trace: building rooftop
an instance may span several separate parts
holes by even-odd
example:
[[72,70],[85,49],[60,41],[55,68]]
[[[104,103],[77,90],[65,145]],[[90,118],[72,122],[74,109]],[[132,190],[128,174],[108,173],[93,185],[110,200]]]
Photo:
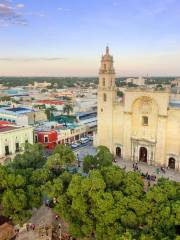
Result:
[[90,111],[88,112],[78,112],[75,114],[79,117],[81,117],[89,115],[96,114],[97,116],[97,111]]
[[17,108],[0,108],[0,113],[6,114],[7,115],[11,115],[18,116],[18,115],[27,113],[32,112],[33,112],[37,111],[31,108],[19,107],[15,107]]
[[6,110],[14,112],[23,112],[21,111],[26,112],[31,112],[35,110],[32,109],[20,107],[16,107],[18,108],[10,108],[6,109]]
[[0,133],[3,133],[15,130],[19,130],[31,128],[32,130],[33,128],[29,126],[23,126],[19,127],[15,126],[12,126],[8,125],[10,126],[0,125]]
[[180,101],[170,101],[169,106],[175,108],[180,108]]
[[7,121],[0,120],[0,125],[7,125],[16,124],[14,123]]
[[149,92],[153,93],[151,92],[156,93],[170,93],[170,89],[164,88],[166,89],[161,89],[147,88],[146,86],[144,87],[135,87],[127,88],[126,87],[125,92]]
[[40,100],[36,102],[39,103],[44,104],[57,105],[64,105],[64,101],[54,100]]
[[0,129],[0,133],[10,131],[16,129],[17,129],[17,127],[11,126],[2,126],[1,124]]
[[45,123],[39,126],[37,126],[35,130],[38,131],[44,132],[53,131],[59,131],[57,132],[70,129],[74,129],[79,127],[81,126],[83,126],[75,123],[67,123],[66,125],[62,124],[60,124],[57,122],[45,122]]

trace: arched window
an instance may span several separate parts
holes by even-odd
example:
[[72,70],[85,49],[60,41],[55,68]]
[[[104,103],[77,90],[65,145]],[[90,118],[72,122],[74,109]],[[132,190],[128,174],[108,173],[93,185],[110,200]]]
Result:
[[104,93],[103,98],[105,103],[107,100],[107,95]]
[[105,86],[105,78],[103,78],[103,86]]
[[142,119],[142,125],[144,126],[148,126],[148,117],[147,116],[143,116]]

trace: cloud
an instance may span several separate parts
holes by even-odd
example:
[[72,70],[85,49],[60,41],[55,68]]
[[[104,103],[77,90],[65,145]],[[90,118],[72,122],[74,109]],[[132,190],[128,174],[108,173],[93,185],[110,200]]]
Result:
[[10,24],[27,25],[27,21],[24,17],[22,13],[19,13],[15,10],[17,9],[13,7],[10,1],[4,0],[0,0],[0,26],[8,26]]
[[143,10],[143,14],[147,16],[153,17],[157,15],[164,14],[172,7],[175,1],[176,0],[157,0],[159,1],[155,1],[153,5],[151,7],[144,9]]
[[44,17],[46,16],[45,13],[39,12],[25,12],[27,13],[24,13],[24,15],[29,16]]
[[20,3],[16,5],[16,8],[24,8],[25,6],[26,5]]
[[60,11],[71,11],[71,9],[59,7],[57,10]]
[[29,62],[33,61],[31,62],[36,61],[61,61],[66,59],[64,58],[55,57],[49,58],[43,57],[41,58],[0,58],[0,61],[13,62]]

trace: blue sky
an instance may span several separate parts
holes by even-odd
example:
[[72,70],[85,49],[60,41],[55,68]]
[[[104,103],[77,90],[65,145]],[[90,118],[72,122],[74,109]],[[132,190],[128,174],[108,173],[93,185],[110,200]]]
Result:
[[114,57],[117,75],[180,75],[180,0],[18,0],[0,0],[0,75],[33,76],[49,76],[78,75],[83,76],[88,75],[97,75],[100,58],[108,42],[112,53]]

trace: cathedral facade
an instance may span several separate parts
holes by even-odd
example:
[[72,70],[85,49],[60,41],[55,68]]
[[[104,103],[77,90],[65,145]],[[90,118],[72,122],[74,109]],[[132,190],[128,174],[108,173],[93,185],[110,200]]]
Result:
[[107,46],[106,52],[101,61],[101,65],[99,73],[98,100],[98,127],[96,139],[96,145],[103,145],[108,147],[113,154],[125,160],[130,160],[136,162],[143,162],[151,165],[168,167],[173,169],[180,170],[180,104],[170,102],[170,92],[167,90],[159,90],[143,88],[126,88],[124,95],[123,100],[119,101],[117,94],[117,88],[115,82],[115,71],[113,65],[113,57],[109,54],[109,49]]

